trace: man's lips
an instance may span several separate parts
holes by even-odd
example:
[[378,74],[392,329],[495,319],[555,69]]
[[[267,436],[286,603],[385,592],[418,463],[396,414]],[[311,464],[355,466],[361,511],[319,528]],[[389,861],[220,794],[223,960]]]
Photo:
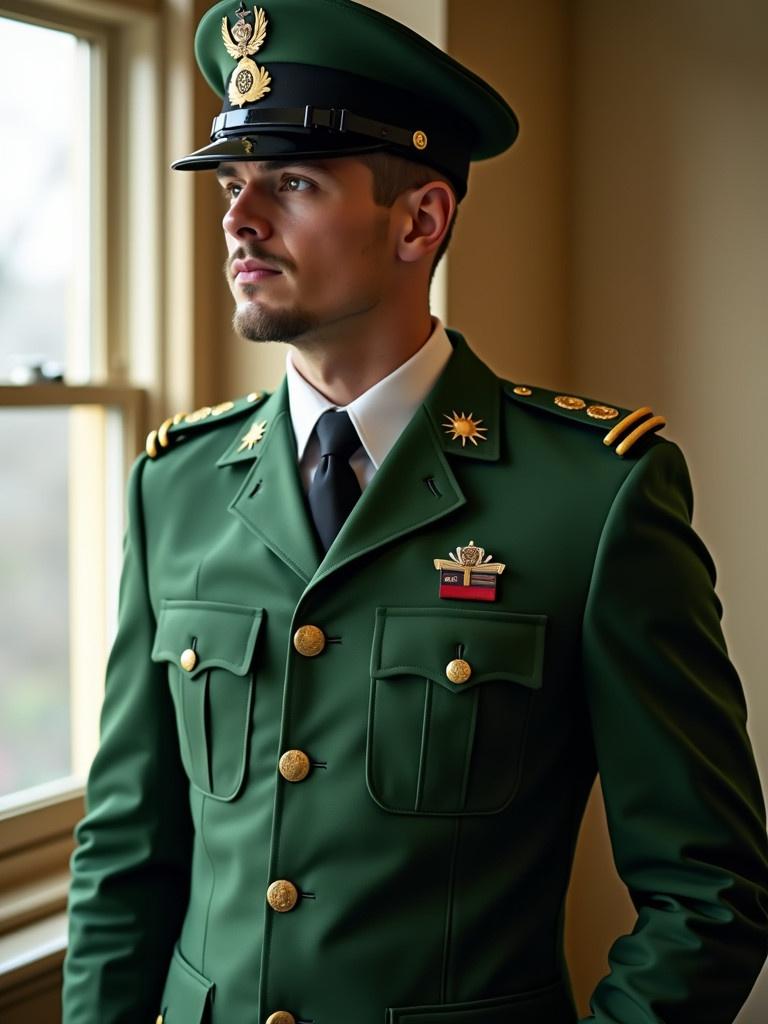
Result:
[[231,268],[231,272],[234,280],[237,284],[248,284],[255,283],[273,276],[279,275],[281,271],[271,268],[266,264],[254,259],[238,259],[233,261]]

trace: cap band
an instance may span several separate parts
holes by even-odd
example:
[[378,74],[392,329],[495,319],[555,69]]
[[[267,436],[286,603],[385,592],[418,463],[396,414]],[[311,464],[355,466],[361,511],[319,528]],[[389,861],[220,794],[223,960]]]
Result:
[[280,108],[252,108],[226,111],[213,118],[211,140],[223,137],[234,130],[243,129],[294,127],[312,128],[323,127],[333,131],[348,132],[372,137],[381,142],[393,143],[407,148],[415,145],[413,139],[416,132],[357,115],[345,108],[319,109],[310,105],[304,107]]

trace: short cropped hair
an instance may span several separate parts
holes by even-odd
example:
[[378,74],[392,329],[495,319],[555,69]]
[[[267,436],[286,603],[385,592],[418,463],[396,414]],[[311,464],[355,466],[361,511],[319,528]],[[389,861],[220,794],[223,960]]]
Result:
[[[418,188],[432,181],[438,180],[443,181],[450,186],[455,196],[455,188],[442,172],[387,151],[358,154],[356,158],[370,168],[373,174],[373,197],[376,205],[391,208],[399,196],[409,188]],[[449,245],[458,213],[458,203],[447,231],[435,255],[430,272],[429,283],[431,284],[438,265]]]

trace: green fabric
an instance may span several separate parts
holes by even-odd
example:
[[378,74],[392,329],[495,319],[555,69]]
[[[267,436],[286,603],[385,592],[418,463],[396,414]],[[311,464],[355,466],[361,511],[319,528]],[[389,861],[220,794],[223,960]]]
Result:
[[[601,773],[616,864],[637,908],[637,924],[611,950],[611,970],[592,995],[596,1024],[729,1024],[766,958],[768,869],[763,801],[746,730],[743,694],[724,647],[712,562],[690,525],[691,497],[686,465],[676,445],[653,436],[621,460],[587,420],[515,398],[452,330],[455,352],[445,372],[375,475],[322,563],[312,539],[283,385],[252,414],[180,434],[156,461],[140,457],[131,476],[119,628],[108,669],[101,747],[93,766],[73,864],[70,939],[64,973],[64,1024],[152,1021],[163,1010],[170,1024],[259,1024],[279,1008],[319,1024],[575,1024],[562,950],[563,908],[578,828],[596,769]],[[505,566],[494,604],[440,600],[434,562],[472,539]],[[454,408],[484,419],[490,440],[463,447],[441,427]],[[292,646],[293,633],[304,623],[322,627],[329,641],[318,657],[302,657]],[[314,766],[303,782],[286,782],[276,770],[281,753],[304,750]],[[301,894],[294,910],[276,914],[265,899],[275,879],[291,879]],[[474,667],[471,681],[454,690],[442,670],[459,653]],[[266,421],[265,440],[231,458],[252,421]],[[180,669],[177,657],[195,639],[200,660],[191,673]]]

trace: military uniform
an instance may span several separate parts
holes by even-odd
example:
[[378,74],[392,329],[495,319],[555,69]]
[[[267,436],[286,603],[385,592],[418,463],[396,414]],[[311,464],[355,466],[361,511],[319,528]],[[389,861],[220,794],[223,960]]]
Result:
[[[299,472],[286,387],[166,420],[132,471],[118,634],[109,662],[101,747],[92,769],[73,867],[70,946],[65,967],[64,1024],[162,1021],[175,1024],[570,1024],[576,1021],[562,950],[563,908],[579,823],[596,771],[601,775],[616,863],[639,912],[636,928],[612,947],[610,973],[594,991],[591,1017],[599,1024],[727,1024],[754,982],[766,953],[768,870],[763,802],[746,731],[743,695],[723,642],[711,560],[690,526],[691,493],[679,448],[658,436],[661,418],[499,379],[451,329],[451,360],[372,478],[326,555],[318,549]],[[367,20],[352,3],[324,0],[314,8]],[[232,149],[245,141],[233,135],[210,143]],[[218,5],[200,42],[231,5]]]

